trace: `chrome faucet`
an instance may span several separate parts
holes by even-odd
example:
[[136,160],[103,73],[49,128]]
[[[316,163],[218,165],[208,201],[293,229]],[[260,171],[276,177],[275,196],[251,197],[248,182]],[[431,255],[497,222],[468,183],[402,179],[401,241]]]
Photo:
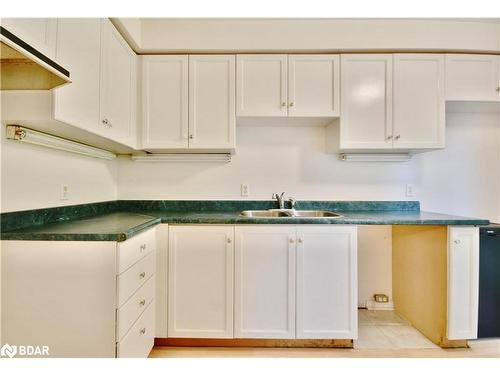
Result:
[[274,193],[272,197],[272,199],[276,199],[278,203],[279,209],[284,209],[284,196],[285,192],[282,192],[280,196],[278,193]]

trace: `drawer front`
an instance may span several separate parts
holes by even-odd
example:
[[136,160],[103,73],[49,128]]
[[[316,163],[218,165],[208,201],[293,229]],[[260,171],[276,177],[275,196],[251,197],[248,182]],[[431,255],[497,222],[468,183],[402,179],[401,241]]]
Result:
[[117,345],[117,357],[122,358],[136,357],[137,358],[146,358],[149,354],[154,344],[155,318],[155,304],[154,300],[147,308],[123,339]]
[[135,264],[126,271],[118,276],[118,307],[120,307],[144,284],[155,272],[155,253],[153,252],[148,255]]
[[121,341],[131,327],[138,318],[147,308],[154,299],[155,289],[155,276],[149,278],[147,282],[137,291],[134,294],[118,311],[117,316],[117,341]]
[[126,270],[143,257],[155,250],[156,246],[156,227],[144,232],[126,241],[118,243],[117,249],[118,267],[118,274],[120,274]]

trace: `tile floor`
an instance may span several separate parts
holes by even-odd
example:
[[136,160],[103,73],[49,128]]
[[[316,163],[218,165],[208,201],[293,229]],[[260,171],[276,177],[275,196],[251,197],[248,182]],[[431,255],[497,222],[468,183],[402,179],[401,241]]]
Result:
[[392,310],[375,310],[358,309],[358,319],[359,323],[358,330],[358,339],[353,342],[356,349],[430,349],[439,347],[430,341],[406,321],[400,317]]

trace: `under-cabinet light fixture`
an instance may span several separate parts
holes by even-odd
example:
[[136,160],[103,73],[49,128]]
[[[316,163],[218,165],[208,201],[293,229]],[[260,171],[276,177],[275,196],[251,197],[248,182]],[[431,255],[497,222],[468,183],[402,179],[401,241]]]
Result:
[[52,135],[27,128],[17,125],[7,125],[6,130],[6,138],[9,139],[51,148],[96,158],[111,160],[117,156],[114,153],[98,148]]
[[227,153],[222,154],[156,154],[136,155],[132,155],[131,160],[139,162],[226,162],[226,163],[231,161],[231,154]]
[[382,154],[384,153],[361,154],[345,153],[340,154],[340,160],[344,161],[355,162],[400,162],[409,161],[412,157],[412,155],[408,153],[388,153]]

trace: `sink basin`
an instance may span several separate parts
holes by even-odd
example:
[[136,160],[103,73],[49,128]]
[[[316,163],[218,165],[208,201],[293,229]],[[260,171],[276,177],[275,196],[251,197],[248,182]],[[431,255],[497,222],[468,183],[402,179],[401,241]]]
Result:
[[339,218],[343,216],[341,215],[330,211],[316,210],[283,210],[273,209],[271,210],[248,210],[240,212],[240,216],[250,217],[267,218],[274,218],[278,217],[289,218],[297,217],[308,218]]
[[240,216],[251,217],[266,217],[270,218],[281,217],[290,217],[292,216],[288,213],[284,211],[274,210],[247,210],[242,212],[241,211]]
[[341,215],[330,211],[316,210],[295,210],[294,213],[294,217],[315,218],[338,218],[343,216]]

